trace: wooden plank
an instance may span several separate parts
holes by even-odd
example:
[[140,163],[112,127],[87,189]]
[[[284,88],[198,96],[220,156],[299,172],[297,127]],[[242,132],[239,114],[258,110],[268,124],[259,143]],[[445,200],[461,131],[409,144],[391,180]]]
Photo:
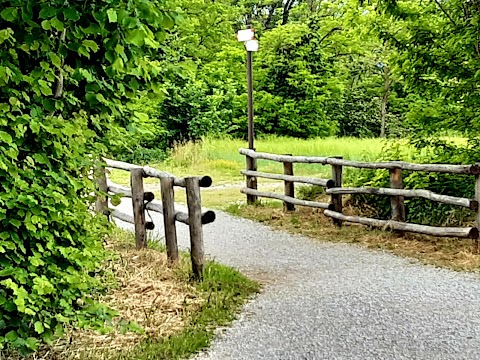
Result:
[[202,217],[201,206],[201,198],[199,181],[199,177],[186,177],[186,190],[189,220],[189,224],[191,248],[191,253],[192,269],[194,278],[198,280],[203,279],[203,269],[205,260],[203,238],[203,229],[201,215]]
[[161,191],[163,210],[164,227],[168,261],[170,264],[174,264],[178,263],[179,256],[178,251],[177,237],[175,215],[174,188],[174,178],[163,178],[160,180],[161,184]]
[[[477,202],[480,202],[480,175],[475,175],[475,198]],[[480,210],[477,205],[476,214],[476,219],[475,224],[478,230],[479,228],[480,230]],[[480,243],[479,239],[476,239],[476,254],[480,253]]]
[[[106,194],[108,191],[107,179],[105,171],[105,167],[101,166],[95,166],[94,171],[95,180],[97,184],[97,188],[100,193]],[[108,200],[107,195],[97,194],[95,205],[95,211],[100,214],[108,216]]]
[[[406,218],[405,210],[404,197],[402,196],[392,196],[390,199],[391,203],[392,221],[405,222]],[[390,174],[390,185],[392,189],[403,189],[403,185],[402,170],[398,168],[394,168],[389,170]],[[403,236],[405,235],[405,232],[400,230],[401,231],[397,231],[398,235]]]
[[[131,198],[132,196],[131,188],[129,188],[109,181],[107,182],[108,186],[108,192],[115,194],[122,195]],[[144,200],[148,202],[149,202],[153,201],[155,197],[153,192],[144,192]]]
[[409,198],[418,197],[447,204],[465,207],[475,211],[478,209],[478,201],[476,200],[437,194],[427,190],[417,189],[413,190],[405,189],[375,188],[359,187],[361,188],[348,187],[343,188],[333,188],[325,190],[327,194],[371,194],[375,195],[398,196],[408,197]]
[[334,181],[330,179],[325,179],[313,178],[298,176],[292,176],[280,174],[273,174],[255,171],[240,171],[244,175],[253,176],[258,178],[262,178],[278,180],[288,181],[308,184],[320,186],[328,188],[334,188]]
[[[164,177],[172,177],[174,180],[174,186],[185,187],[185,179],[176,177],[176,176],[164,171],[162,171],[146,166],[143,167],[141,166],[119,161],[103,158],[108,167],[129,171],[136,169],[143,169],[145,177],[151,177],[160,179]],[[200,187],[210,187],[213,182],[211,176],[204,176],[200,178]]]
[[[246,164],[247,172],[256,172],[257,168],[257,164],[255,159],[252,157],[246,156]],[[247,175],[246,178],[246,187],[253,190],[257,190],[258,186],[257,183],[257,179],[256,177]],[[248,194],[247,195],[247,204],[252,205],[256,203],[258,199],[256,195]]]
[[[285,196],[292,198],[295,198],[295,195],[294,182],[286,180],[284,182],[284,190]],[[287,176],[292,176],[294,175],[293,168],[293,163],[289,162],[284,162],[283,165],[284,171],[284,175]],[[295,205],[289,202],[284,202],[284,211],[294,211],[295,209]]]
[[247,149],[239,149],[240,154],[251,157],[255,159],[261,159],[270,160],[278,162],[309,163],[313,163],[327,165],[339,165],[357,168],[378,169],[391,169],[398,168],[411,171],[435,172],[444,173],[467,174],[480,174],[480,164],[470,165],[431,164],[416,164],[398,161],[399,162],[361,162],[341,159],[337,159],[330,157],[317,157],[295,156],[289,156],[258,152]]
[[244,188],[240,191],[245,194],[250,193],[259,197],[277,199],[285,202],[289,202],[295,205],[311,207],[315,208],[328,209],[334,209],[333,204],[316,202],[312,201],[302,200],[285,196],[285,195],[269,192],[263,192],[246,188]]
[[[110,214],[112,217],[131,224],[135,224],[134,216],[126,214],[115,209],[116,210],[111,211]],[[147,222],[146,223],[146,229],[149,230],[154,230],[155,227],[153,222],[149,221]]]
[[143,182],[144,172],[142,168],[137,169],[131,169],[131,179],[132,199],[133,211],[135,222],[135,233],[136,245],[137,249],[147,248],[147,241],[145,224],[144,193]]
[[[161,201],[155,200],[146,204],[146,209],[162,214],[163,214],[163,205]],[[214,211],[208,210],[202,213],[202,224],[204,225],[212,223],[216,220],[216,215]],[[189,225],[189,218],[187,213],[181,211],[175,210],[175,220],[184,224]]]
[[464,228],[454,227],[438,227],[407,223],[390,220],[381,220],[355,216],[348,216],[329,210],[325,210],[324,214],[327,216],[338,219],[343,221],[357,223],[370,226],[382,228],[385,230],[389,229],[423,234],[441,237],[452,237],[465,238],[478,239],[479,235],[479,230],[475,227],[468,227]]
[[[335,187],[340,188],[342,187],[343,177],[343,167],[340,165],[332,165],[332,178],[335,184]],[[334,207],[334,210],[339,213],[342,213],[343,205],[343,200],[341,194],[331,194],[331,201]],[[334,218],[333,222],[335,226],[340,227],[342,226],[342,221]],[[343,157],[337,157],[340,159]]]

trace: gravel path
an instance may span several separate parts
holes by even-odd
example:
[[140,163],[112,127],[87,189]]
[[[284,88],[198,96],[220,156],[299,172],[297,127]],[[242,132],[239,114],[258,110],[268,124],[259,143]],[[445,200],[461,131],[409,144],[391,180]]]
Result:
[[[283,359],[360,359],[480,359],[480,279],[476,275],[459,273],[427,266],[385,253],[366,250],[352,245],[324,243],[278,231],[248,220],[233,217],[220,212],[215,223],[205,226],[205,247],[209,257],[236,268],[266,284],[263,292],[247,305],[239,319],[230,327],[224,330],[206,353],[198,355],[197,359],[224,360]],[[188,228],[179,223],[178,231],[181,247],[188,247]],[[128,211],[130,203],[126,200],[121,206],[123,211]],[[155,216],[156,225],[161,223],[161,218]],[[156,229],[156,235],[161,234],[162,229]]]

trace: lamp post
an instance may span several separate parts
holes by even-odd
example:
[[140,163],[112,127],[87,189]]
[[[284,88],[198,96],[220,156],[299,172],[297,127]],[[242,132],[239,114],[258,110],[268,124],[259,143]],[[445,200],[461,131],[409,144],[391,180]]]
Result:
[[[249,29],[241,30],[237,33],[237,40],[244,43],[247,53],[247,79],[248,101],[248,145],[249,149],[255,150],[254,145],[254,120],[253,97],[253,52],[258,51],[259,46],[257,41],[254,37],[254,31],[249,25]],[[247,188],[257,190],[257,178],[252,176],[247,176]],[[257,168],[255,159],[247,156],[247,171],[256,171]],[[257,202],[257,196],[253,195],[247,195],[247,204],[253,204]]]

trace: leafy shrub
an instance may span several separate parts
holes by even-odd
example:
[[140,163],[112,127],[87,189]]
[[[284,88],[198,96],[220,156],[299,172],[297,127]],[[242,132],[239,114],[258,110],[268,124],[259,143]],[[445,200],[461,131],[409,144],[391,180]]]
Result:
[[116,154],[115,159],[118,160],[140,165],[145,165],[152,162],[159,162],[163,161],[168,158],[168,151],[161,148],[147,148],[142,145],[138,145],[132,149],[125,149],[121,152]]
[[41,340],[48,342],[61,333],[65,324],[83,318],[91,318],[85,311],[92,303],[87,296],[101,289],[101,285],[94,277],[100,262],[103,258],[102,237],[105,232],[105,222],[94,216],[88,207],[88,198],[95,188],[88,178],[93,164],[87,155],[92,149],[86,145],[95,134],[87,127],[87,119],[79,115],[66,121],[59,117],[47,117],[42,119],[41,127],[37,119],[32,119],[20,137],[10,130],[25,123],[22,117],[10,119],[7,127],[0,128],[0,219],[1,226],[0,239],[0,349],[4,347],[18,348],[23,352],[35,350]]
[[[471,140],[467,145],[459,145],[443,140],[421,139],[412,141],[415,151],[407,153],[397,146],[392,146],[380,160],[403,159],[418,163],[474,164],[478,154],[477,145],[478,140]],[[474,198],[474,177],[470,175],[413,172],[403,171],[404,188],[409,189],[423,189],[446,195],[469,198]],[[454,206],[439,203],[420,198],[405,199],[407,221],[431,225],[457,225],[473,220],[473,213],[469,210]],[[350,203],[364,212],[380,219],[389,219],[391,215],[390,199],[384,196],[366,195],[353,195]],[[362,170],[360,175],[354,181],[354,186],[378,187],[390,187],[389,172],[384,170]]]
[[302,186],[298,187],[297,191],[298,193],[297,197],[300,199],[305,200],[309,200],[313,201],[317,199],[318,199],[318,197],[325,194],[325,190],[323,187],[315,185],[309,185],[311,186],[306,185],[308,186]]
[[103,259],[102,238],[107,231],[106,220],[94,216],[92,207],[95,191],[91,169],[99,155],[107,152],[106,146],[117,146],[126,140],[125,132],[118,124],[128,112],[124,105],[139,91],[159,89],[151,80],[151,74],[158,74],[158,64],[149,60],[156,54],[164,25],[175,20],[163,11],[159,1],[134,1],[129,3],[100,0],[95,2],[54,0],[43,2],[28,0],[3,0],[0,18],[0,170],[0,349],[17,349],[23,353],[35,350],[41,342],[48,342],[61,333],[65,324],[73,322],[87,327],[111,315],[90,298],[103,287],[95,278],[99,263]]

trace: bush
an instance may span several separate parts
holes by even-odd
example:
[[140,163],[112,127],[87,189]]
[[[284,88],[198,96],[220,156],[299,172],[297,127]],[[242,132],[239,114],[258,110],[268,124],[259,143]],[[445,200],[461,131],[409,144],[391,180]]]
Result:
[[90,195],[95,189],[88,177],[93,166],[92,159],[87,156],[93,149],[86,145],[95,134],[88,128],[86,118],[78,115],[68,121],[58,117],[48,117],[40,119],[32,119],[20,137],[10,130],[23,123],[22,117],[10,119],[8,128],[0,126],[0,265],[0,348],[17,348],[23,353],[37,349],[41,340],[48,342],[61,333],[65,324],[88,316],[85,312],[92,303],[89,299],[92,294],[101,289],[101,285],[94,277],[103,257],[102,238],[105,233],[105,222],[94,216],[88,206]]
[[[403,159],[418,163],[431,163],[464,164],[475,163],[475,159],[478,153],[476,149],[477,140],[473,140],[465,145],[459,145],[443,140],[414,140],[411,144],[415,147],[413,152],[402,150],[397,144],[389,149],[381,160]],[[408,189],[423,189],[446,195],[469,198],[474,198],[474,176],[468,175],[412,172],[404,171],[403,176],[404,187]],[[407,221],[417,223],[432,225],[459,225],[473,219],[473,214],[470,210],[454,206],[439,203],[420,198],[405,199]],[[366,195],[353,195],[350,200],[352,205],[359,208],[362,212],[381,219],[389,219],[391,215],[390,199],[384,196]],[[360,175],[355,178],[352,186],[381,187],[390,187],[389,172],[384,170],[361,170]]]
[[96,187],[91,179],[94,162],[108,150],[102,143],[109,146],[121,144],[128,138],[117,122],[128,114],[124,105],[140,91],[158,91],[159,84],[152,84],[152,75],[158,74],[159,63],[148,60],[157,54],[163,26],[173,25],[175,19],[164,11],[160,1],[130,1],[127,7],[125,1],[106,1],[60,0],[40,1],[2,0],[0,39],[0,348],[17,349],[23,353],[35,350],[41,342],[48,342],[61,333],[67,323],[74,322],[81,326],[90,326],[109,317],[108,311],[93,301],[92,296],[103,287],[95,277],[103,257],[102,238],[108,231],[106,219],[94,216],[92,205]]

